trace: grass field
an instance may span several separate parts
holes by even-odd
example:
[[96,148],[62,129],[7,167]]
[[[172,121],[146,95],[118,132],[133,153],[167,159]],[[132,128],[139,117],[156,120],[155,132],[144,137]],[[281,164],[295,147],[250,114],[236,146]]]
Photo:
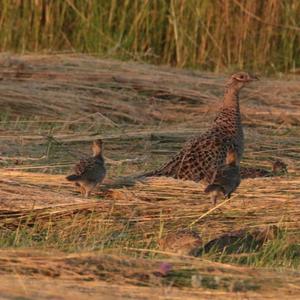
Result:
[[[242,165],[269,168],[273,160],[282,159],[288,166],[288,174],[276,177],[244,180],[231,200],[208,213],[212,206],[201,184],[164,178],[155,178],[133,183],[126,179],[120,184],[120,177],[140,173],[154,168],[178,150],[186,139],[207,129],[219,108],[227,75],[223,75],[116,61],[78,55],[35,55],[17,56],[1,55],[0,60],[0,211],[1,279],[0,296],[4,299],[97,299],[101,296],[105,299],[186,299],[300,299],[300,208],[298,203],[300,194],[300,146],[299,79],[295,74],[281,77],[263,78],[241,92],[241,107],[246,139],[246,148]],[[82,198],[72,185],[64,179],[78,159],[90,153],[90,142],[97,137],[104,139],[108,176],[102,186],[87,200]],[[181,247],[168,242],[172,236],[182,230],[196,232],[199,237],[195,257],[187,254]]]
[[152,0],[67,0],[63,1],[31,0],[0,0],[0,51],[11,51],[21,53],[33,52],[38,53],[44,52],[51,53],[65,51],[74,53],[78,52],[141,62],[147,62],[221,72],[229,69],[234,70],[238,68],[259,71],[265,73],[299,73],[300,61],[300,2],[296,0],[283,1],[277,0],[262,1],[258,0]]

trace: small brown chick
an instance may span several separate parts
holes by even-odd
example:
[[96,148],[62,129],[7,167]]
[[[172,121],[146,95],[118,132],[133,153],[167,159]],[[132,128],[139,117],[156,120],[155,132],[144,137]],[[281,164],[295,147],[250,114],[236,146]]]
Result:
[[280,160],[277,160],[272,163],[272,170],[261,168],[245,167],[241,167],[240,172],[241,177],[242,179],[251,178],[266,177],[279,176],[284,174],[288,172],[287,167],[287,166],[284,162]]
[[169,233],[158,241],[161,250],[165,251],[179,253],[177,254],[184,255],[194,255],[194,254],[202,244],[202,240],[199,234],[196,232],[192,230],[186,229],[180,229],[175,232]]
[[220,169],[215,172],[213,176],[210,184],[205,188],[204,193],[210,193],[210,195],[213,205],[216,205],[218,199],[223,198],[230,198],[232,192],[234,192],[240,183],[240,169],[237,161],[237,157],[235,151],[229,151],[227,155],[227,164]]
[[239,167],[234,165],[227,165],[217,172],[216,173],[215,177],[212,184],[208,185],[205,190],[205,193],[210,193],[211,199],[213,204],[216,205],[218,199],[225,198],[229,198],[231,197],[231,193],[234,192],[239,185],[240,183],[240,176]]
[[70,175],[66,177],[67,180],[75,182],[76,186],[79,186],[81,194],[88,198],[91,192],[98,184],[102,182],[106,174],[105,162],[102,154],[103,150],[103,143],[101,139],[98,139],[93,142],[92,146],[93,156],[86,159],[81,159],[75,166],[74,170],[75,174]]
[[288,172],[287,168],[287,164],[286,164],[282,161],[281,160],[277,160],[273,163],[272,168],[273,175],[279,175],[284,174]]

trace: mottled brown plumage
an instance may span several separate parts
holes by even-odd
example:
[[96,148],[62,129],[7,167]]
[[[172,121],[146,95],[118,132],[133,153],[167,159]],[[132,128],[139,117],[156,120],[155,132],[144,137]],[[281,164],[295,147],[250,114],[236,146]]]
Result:
[[66,177],[66,179],[70,181],[74,181],[76,185],[80,187],[80,192],[86,197],[88,197],[93,189],[97,186],[96,185],[102,182],[106,174],[106,170],[104,160],[102,153],[103,149],[103,143],[100,139],[93,142],[92,146],[93,156],[85,159],[81,159],[74,167],[74,174]]
[[280,160],[275,160],[277,161],[273,162],[272,167],[272,171],[273,175],[278,175],[283,174],[288,172],[287,164]]
[[174,252],[183,255],[193,255],[199,248],[202,243],[202,239],[198,233],[192,230],[186,229],[180,229],[175,232],[169,233],[162,238],[160,238],[158,242],[160,249],[161,250],[169,252]]
[[197,182],[203,179],[210,184],[213,174],[225,165],[226,159],[228,152],[233,151],[237,155],[237,166],[242,158],[244,147],[244,140],[239,105],[239,91],[248,83],[258,78],[245,72],[240,72],[231,76],[227,84],[222,107],[211,128],[205,133],[188,141],[184,146],[180,152],[173,157],[165,165],[154,171],[143,175],[146,176],[164,176],[173,177],[178,179],[193,180]]

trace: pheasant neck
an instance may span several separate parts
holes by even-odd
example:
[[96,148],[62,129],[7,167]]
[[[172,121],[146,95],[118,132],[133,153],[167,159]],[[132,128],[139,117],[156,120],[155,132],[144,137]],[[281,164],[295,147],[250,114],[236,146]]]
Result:
[[94,148],[93,151],[93,156],[96,157],[102,157],[102,152],[100,148]]
[[239,111],[239,89],[235,88],[237,87],[230,86],[226,89],[223,102],[223,108],[229,108],[234,109]]

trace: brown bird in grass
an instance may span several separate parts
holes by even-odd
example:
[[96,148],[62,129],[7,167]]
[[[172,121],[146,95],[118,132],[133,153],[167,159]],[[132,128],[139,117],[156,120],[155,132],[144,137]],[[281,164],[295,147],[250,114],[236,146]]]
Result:
[[234,192],[239,185],[241,180],[240,177],[240,170],[238,161],[236,153],[233,151],[229,151],[227,156],[226,163],[223,167],[216,171],[214,173],[212,177],[211,182],[204,191],[205,193],[209,193],[213,204],[216,205],[217,201],[222,198],[230,198],[233,191]]
[[[205,133],[188,141],[183,147],[181,151],[169,160],[165,165],[154,171],[141,175],[146,177],[153,176],[165,176],[180,179],[197,181],[204,180],[209,183],[212,181],[212,175],[225,166],[227,156],[229,151],[236,153],[236,165],[238,166],[243,154],[244,146],[244,141],[239,104],[239,93],[242,88],[249,83],[258,79],[257,77],[245,72],[239,72],[232,75],[226,85],[225,94],[223,100],[223,105],[211,128]],[[226,168],[223,172],[230,172]]]
[[272,171],[273,175],[278,175],[283,174],[288,172],[287,165],[287,164],[280,160],[275,160],[277,161],[273,162],[272,167]]
[[195,231],[187,229],[180,229],[175,232],[169,233],[162,238],[159,239],[158,244],[161,250],[169,252],[174,252],[183,255],[193,255],[193,253],[197,251],[200,245],[202,245],[202,240],[199,234]]
[[288,173],[287,166],[284,162],[280,160],[277,160],[272,163],[272,170],[268,170],[263,168],[241,167],[240,170],[240,174],[242,179],[250,178],[267,177],[279,176]]
[[98,184],[102,182],[106,174],[105,164],[102,152],[103,152],[103,143],[101,139],[93,141],[92,146],[93,156],[86,159],[81,159],[74,169],[75,174],[70,175],[66,177],[67,180],[75,182],[76,186],[79,186],[81,194],[88,198],[91,192]]

